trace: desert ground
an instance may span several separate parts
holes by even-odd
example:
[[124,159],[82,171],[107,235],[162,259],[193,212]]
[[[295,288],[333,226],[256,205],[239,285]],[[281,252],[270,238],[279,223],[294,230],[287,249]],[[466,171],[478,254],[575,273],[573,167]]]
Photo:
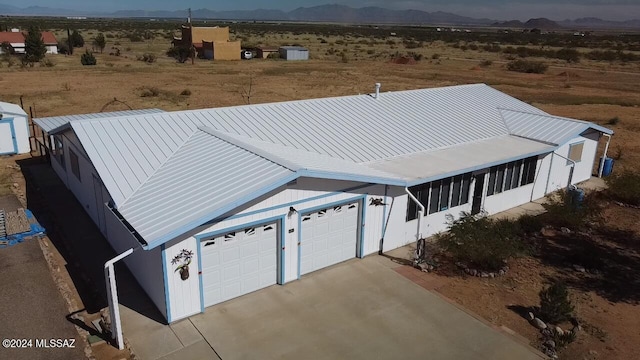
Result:
[[[470,49],[464,39],[458,41],[465,49],[443,40],[421,41],[418,47],[403,36],[403,29],[395,30],[396,36],[366,37],[358,35],[356,31],[340,36],[340,26],[328,26],[327,33],[307,32],[258,31],[231,24],[233,38],[242,39],[245,44],[275,46],[287,44],[299,44],[310,48],[310,61],[294,62],[272,59],[259,59],[225,62],[199,60],[180,63],[165,55],[174,32],[165,28],[156,30],[146,39],[131,41],[122,30],[101,29],[107,35],[107,45],[103,52],[96,51],[97,66],[83,66],[79,59],[85,49],[77,48],[73,55],[46,55],[50,65],[22,66],[5,59],[0,62],[0,100],[20,103],[36,117],[132,109],[159,108],[165,110],[184,110],[371,93],[376,82],[381,83],[383,92],[472,83],[485,83],[555,115],[591,121],[615,130],[609,154],[616,159],[615,172],[624,169],[640,171],[640,61],[600,61],[583,58],[579,63],[568,63],[562,59],[532,58],[550,65],[544,74],[533,74],[507,71],[507,63],[513,59],[501,53]],[[508,276],[494,280],[464,277],[452,271],[445,274],[438,291],[498,326],[507,326],[537,345],[538,332],[508,306],[513,305],[531,306],[538,302],[537,294],[549,278],[564,275],[563,270],[542,258],[526,257],[515,261]],[[593,287],[573,286],[571,292],[578,316],[584,320],[586,330],[559,356],[564,359],[634,359],[640,338],[637,327],[640,322],[639,296],[620,298]],[[627,253],[631,262],[627,270],[639,270],[640,210],[620,207],[608,202],[604,213],[607,221],[628,236],[626,243],[604,237],[597,244]],[[0,166],[0,192],[20,192],[20,173]],[[420,59],[410,64],[396,64],[390,58],[397,53]],[[78,28],[90,50],[91,40],[100,30]],[[137,60],[145,54],[156,55],[153,63]],[[631,48],[627,52],[639,55],[637,36]],[[61,41],[67,31],[52,28]],[[592,47],[576,49],[582,53],[593,51]],[[539,44],[524,44],[531,48],[540,48]]]

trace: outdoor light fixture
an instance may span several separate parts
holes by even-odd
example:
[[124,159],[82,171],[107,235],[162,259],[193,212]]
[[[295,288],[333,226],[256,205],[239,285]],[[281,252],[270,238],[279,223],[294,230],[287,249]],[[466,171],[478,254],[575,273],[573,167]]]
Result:
[[292,206],[290,206],[288,214],[288,218],[289,217],[293,216],[293,214],[297,213],[297,210]]

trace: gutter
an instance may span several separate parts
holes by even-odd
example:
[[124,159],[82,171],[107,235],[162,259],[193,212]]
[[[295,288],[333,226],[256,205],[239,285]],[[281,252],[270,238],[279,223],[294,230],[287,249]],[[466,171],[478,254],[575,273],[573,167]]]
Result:
[[118,261],[132,254],[135,250],[131,248],[104,263],[105,279],[107,286],[107,294],[111,320],[111,327],[112,339],[116,339],[116,343],[119,350],[124,350],[124,344],[119,310],[117,288],[115,274],[114,264]]
[[412,201],[414,201],[416,204],[420,209],[418,213],[417,224],[416,237],[416,241],[420,240],[421,236],[421,220],[425,211],[425,206],[419,202],[417,198],[409,191],[408,187],[405,187],[404,189],[406,193]]
[[603,171],[604,167],[605,161],[607,158],[608,149],[612,138],[613,137],[609,134],[603,133],[603,135],[608,137],[607,143],[606,143],[604,152],[602,160],[600,166],[599,165],[598,177],[602,178]]

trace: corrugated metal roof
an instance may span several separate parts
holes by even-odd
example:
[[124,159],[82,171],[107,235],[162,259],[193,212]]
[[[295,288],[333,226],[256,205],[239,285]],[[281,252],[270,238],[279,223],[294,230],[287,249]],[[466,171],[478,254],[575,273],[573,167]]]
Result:
[[121,214],[147,242],[151,242],[181,227],[189,225],[195,227],[206,221],[202,219],[218,210],[220,215],[242,204],[242,199],[251,194],[270,191],[277,184],[285,184],[290,181],[293,171],[200,130],[197,131],[183,144],[170,157],[118,210]]
[[611,134],[614,133],[610,130],[595,124],[574,119],[545,115],[536,114],[508,109],[499,109],[510,132],[514,135],[558,145],[562,145],[572,138],[590,128],[593,128],[604,133]]
[[7,114],[26,116],[27,115],[26,113],[19,105],[11,103],[5,102],[0,102],[0,112]]
[[442,149],[427,151],[378,161],[366,164],[369,167],[391,173],[401,177],[410,183],[422,183],[448,176],[452,176],[485,168],[510,161],[553,151],[555,147],[547,144],[510,135],[505,135],[490,139],[486,139]]
[[49,117],[35,118],[32,120],[47,133],[52,133],[58,130],[62,127],[69,124],[70,122],[75,121],[125,116],[134,116],[146,114],[158,113],[165,112],[160,109],[142,109],[140,110],[129,110],[112,112],[96,113],[87,114],[69,115]]
[[[121,214],[148,242],[156,244],[190,226],[197,226],[223,211],[227,211],[267,189],[299,176],[350,180],[402,186],[445,174],[553,150],[550,134],[528,130],[527,120],[511,113],[524,113],[534,119],[557,119],[534,107],[482,84],[442,88],[383,93],[376,98],[366,95],[164,113],[150,113],[101,119],[87,119],[70,123]],[[534,128],[555,128],[556,122],[548,121]],[[568,133],[572,127],[561,122],[562,133]],[[522,138],[529,137],[546,143]]]

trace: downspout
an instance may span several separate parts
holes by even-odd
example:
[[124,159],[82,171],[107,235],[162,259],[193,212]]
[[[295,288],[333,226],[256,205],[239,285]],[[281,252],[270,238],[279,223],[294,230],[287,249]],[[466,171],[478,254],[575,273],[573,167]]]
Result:
[[408,187],[405,187],[405,191],[408,195],[411,200],[415,202],[418,207],[420,207],[420,209],[418,213],[417,225],[416,236],[416,241],[420,240],[421,236],[421,220],[425,211],[425,207],[418,200],[409,190]]
[[131,248],[113,258],[105,263],[104,267],[108,301],[110,311],[112,339],[115,339],[119,350],[124,350],[124,344],[118,302],[118,298],[115,274],[114,265],[116,262],[128,256],[134,252],[134,248]]
[[610,144],[611,138],[612,138],[610,134],[604,134],[603,132],[603,135],[608,137],[607,143],[606,143],[604,152],[602,160],[600,166],[599,165],[598,177],[602,178],[603,171],[604,167],[605,161],[607,158],[608,149]]

